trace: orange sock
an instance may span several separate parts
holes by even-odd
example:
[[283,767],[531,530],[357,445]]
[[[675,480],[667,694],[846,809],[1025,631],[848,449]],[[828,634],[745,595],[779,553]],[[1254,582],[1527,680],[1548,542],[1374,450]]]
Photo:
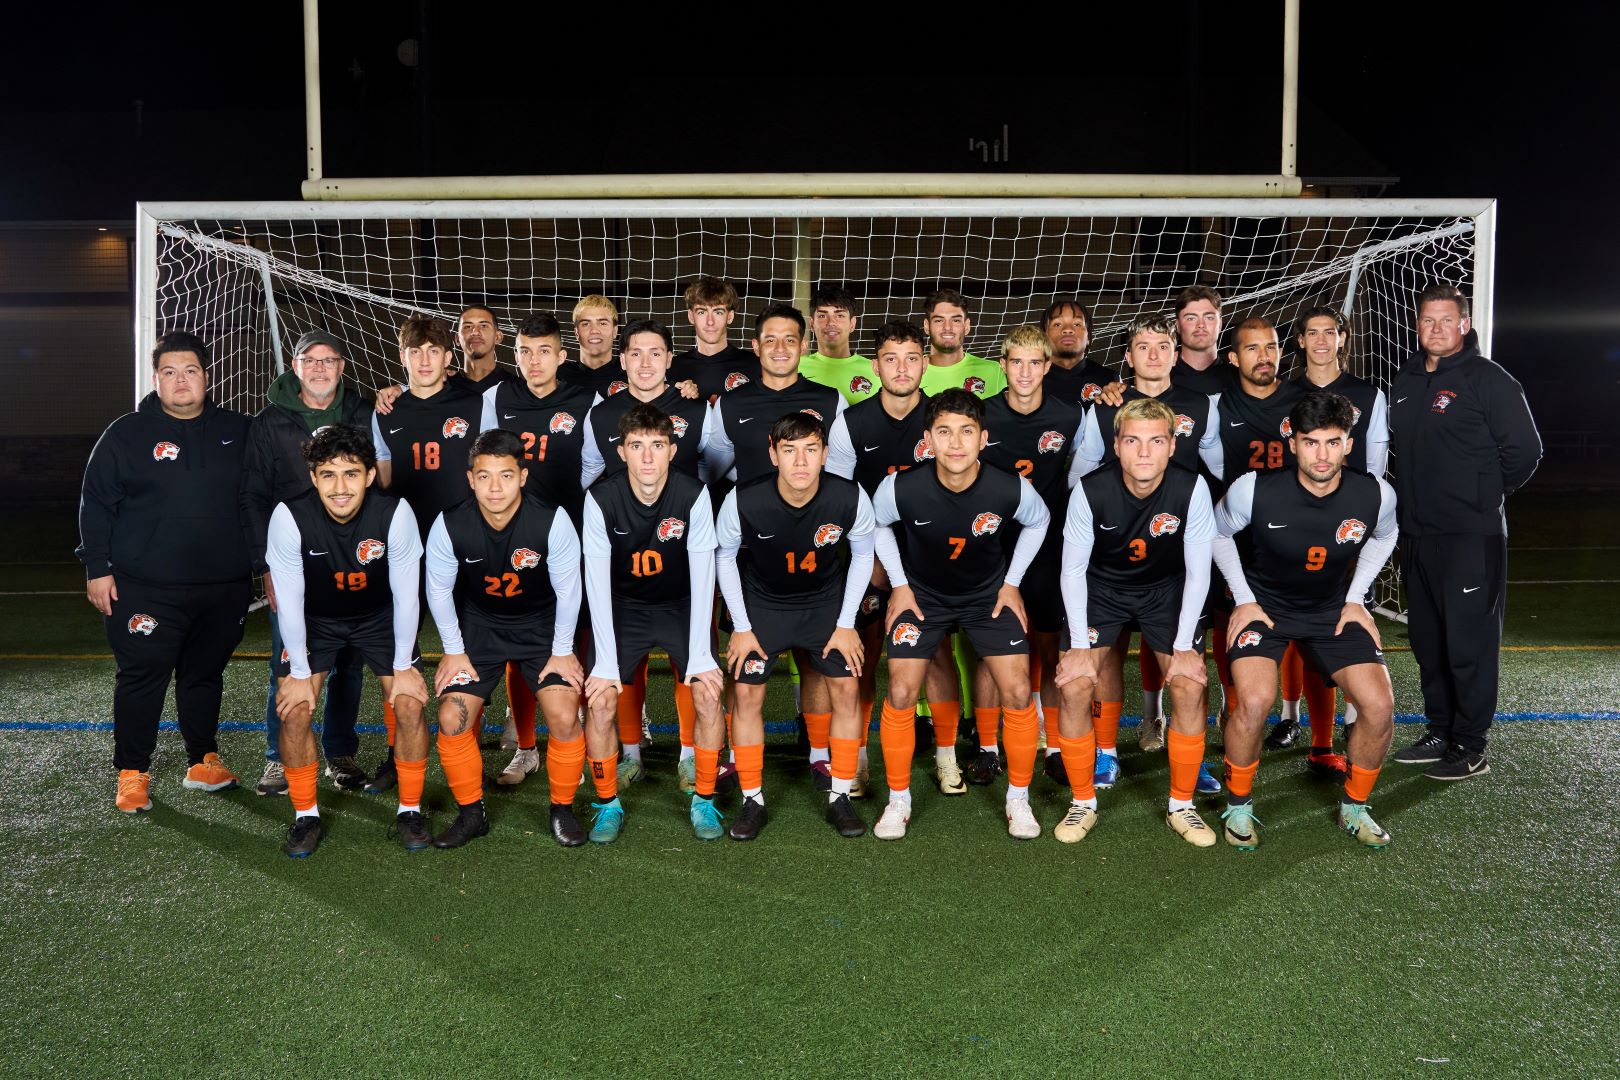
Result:
[[826,750],[829,746],[832,713],[815,713],[805,712],[804,716],[806,724],[809,745],[811,749]]
[[1027,704],[1021,708],[1004,708],[1004,725],[1005,756],[1009,786],[1028,787],[1033,776],[1038,743],[1038,718],[1034,705]]
[[999,747],[1000,708],[983,708],[975,707],[973,711],[979,742],[982,748]]
[[1304,660],[1295,643],[1289,643],[1279,667],[1279,682],[1281,699],[1289,701],[1297,701],[1301,698],[1304,684]]
[[1205,734],[1201,731],[1196,735],[1184,735],[1170,728],[1166,734],[1170,776],[1169,781],[1170,797],[1177,800],[1189,801],[1193,798],[1205,747]]
[[1224,758],[1226,787],[1231,795],[1240,798],[1252,797],[1253,786],[1258,767],[1258,761],[1245,766],[1237,766],[1228,758]]
[[1351,763],[1349,776],[1344,784],[1344,797],[1347,802],[1365,803],[1369,797],[1380,771],[1379,768],[1368,769]]
[[713,796],[716,786],[720,751],[716,749],[707,749],[695,746],[694,751],[696,774],[695,792],[700,795]]
[[616,773],[619,756],[616,750],[604,759],[589,758],[588,762],[598,801],[609,802],[617,797]]
[[863,735],[870,730],[873,709],[876,703],[874,699],[862,699],[860,705],[860,719]]
[[453,797],[458,805],[469,805],[480,801],[482,797],[482,759],[477,740],[477,725],[457,735],[447,735],[441,730],[436,738],[441,764]]
[[627,745],[639,744],[642,736],[641,716],[646,697],[646,671],[644,663],[623,686],[617,702],[617,726],[621,743]]
[[1096,753],[1095,732],[1087,732],[1084,736],[1074,737],[1058,736],[1062,759],[1072,790],[1072,797],[1076,800],[1095,798],[1094,778]]
[[737,746],[733,746],[740,788],[746,791],[762,787],[764,747],[762,743]]
[[395,740],[397,720],[394,708],[391,703],[383,701],[383,719],[385,727],[387,744],[391,749],[395,744]]
[[425,757],[416,761],[407,761],[395,758],[398,787],[398,804],[406,806],[420,806],[423,798],[427,761]]
[[1150,649],[1143,643],[1139,643],[1138,655],[1141,686],[1145,693],[1157,693],[1162,690],[1165,684],[1163,672],[1159,668],[1157,660]]
[[1235,692],[1232,681],[1225,628],[1221,626],[1211,630],[1211,647],[1217,670],[1218,678],[1226,692],[1228,702],[1235,701]]
[[961,712],[960,702],[949,701],[947,702],[932,702],[931,707],[937,748],[951,748],[955,746],[958,736]]
[[830,739],[830,765],[831,775],[836,779],[851,780],[855,778],[858,766],[859,749],[862,743],[862,739],[843,739],[834,737]]
[[730,709],[725,711],[724,716],[726,735],[726,742],[728,746],[734,746],[732,734],[733,722],[733,715]]
[[524,680],[520,664],[509,662],[506,669],[506,687],[514,724],[516,729],[518,746],[522,749],[533,749],[536,744],[536,719],[537,703],[535,691]]
[[1093,707],[1093,720],[1098,750],[1117,751],[1117,739],[1122,710],[1122,701],[1097,701]]
[[1313,669],[1304,672],[1304,695],[1310,723],[1313,751],[1326,751],[1332,748],[1337,696],[1336,688]]
[[579,787],[585,756],[585,738],[581,736],[571,741],[563,741],[554,737],[548,738],[547,767],[551,803],[564,805],[572,803]]
[[288,787],[288,792],[295,815],[315,809],[317,801],[317,790],[319,762],[306,766],[286,767],[284,771]]
[[886,699],[882,705],[880,724],[880,741],[888,786],[892,792],[909,791],[911,762],[915,751],[916,736],[915,731],[916,715],[914,710],[903,711],[896,709]]
[[683,747],[694,745],[696,713],[695,704],[691,687],[681,682],[675,684],[674,697],[680,741]]

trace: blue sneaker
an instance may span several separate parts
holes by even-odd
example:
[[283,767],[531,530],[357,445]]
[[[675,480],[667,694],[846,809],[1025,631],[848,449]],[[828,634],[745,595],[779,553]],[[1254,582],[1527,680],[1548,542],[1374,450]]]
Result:
[[1207,765],[1201,763],[1195,789],[1197,795],[1204,796],[1219,795],[1222,790],[1222,785],[1219,779],[1208,769]]
[[593,801],[592,806],[595,812],[589,834],[590,841],[597,843],[610,843],[617,839],[623,827],[624,812],[619,799],[615,798],[605,803]]
[[1251,803],[1232,804],[1221,814],[1224,824],[1224,835],[1227,843],[1242,851],[1254,851],[1258,845],[1258,819],[1253,816]]
[[690,817],[696,836],[703,840],[718,840],[724,835],[723,817],[713,800],[693,794],[690,807]]
[[1108,754],[1097,753],[1094,774],[1094,785],[1097,790],[1104,790],[1111,789],[1120,779],[1121,772],[1117,756]]

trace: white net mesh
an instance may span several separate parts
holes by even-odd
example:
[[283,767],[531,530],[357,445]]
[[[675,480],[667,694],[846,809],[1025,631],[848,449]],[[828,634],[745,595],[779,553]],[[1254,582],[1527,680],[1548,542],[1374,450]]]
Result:
[[[534,217],[528,203],[524,215],[423,219],[377,217],[208,220],[163,219],[157,224],[155,330],[190,329],[214,344],[216,400],[255,412],[281,358],[304,331],[320,327],[348,345],[349,376],[372,389],[399,378],[395,330],[409,314],[421,312],[453,320],[468,301],[488,303],[508,334],[529,310],[557,311],[566,329],[573,304],[582,295],[598,292],[615,300],[624,318],[657,317],[671,326],[679,350],[694,344],[681,302],[683,287],[704,273],[732,280],[743,298],[734,336],[745,336],[753,318],[768,302],[802,300],[814,283],[840,283],[861,300],[860,322],[868,331],[889,318],[921,320],[921,298],[934,287],[955,287],[971,299],[970,351],[993,357],[1006,330],[1037,318],[1054,299],[1078,296],[1092,308],[1092,358],[1117,367],[1124,327],[1142,311],[1167,311],[1176,292],[1191,284],[1207,284],[1222,293],[1227,324],[1261,313],[1285,328],[1305,308],[1328,303],[1351,313],[1350,369],[1384,386],[1412,349],[1415,295],[1427,284],[1444,281],[1472,292],[1476,222],[1468,216],[1377,214],[1310,216],[1310,201],[1300,201],[1299,216],[1150,217],[1042,216],[1025,212],[980,216],[870,216]],[[1398,586],[1391,573],[1380,586],[1379,604],[1398,611]]]

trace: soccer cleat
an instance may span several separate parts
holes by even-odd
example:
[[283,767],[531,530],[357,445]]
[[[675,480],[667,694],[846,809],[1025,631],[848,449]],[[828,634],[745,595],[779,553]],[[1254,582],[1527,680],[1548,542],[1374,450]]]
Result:
[[500,750],[520,750],[517,728],[510,707],[507,711],[506,722],[503,728],[500,743]]
[[283,765],[278,761],[267,761],[265,770],[255,789],[256,793],[261,796],[285,795],[288,788]]
[[550,805],[549,820],[550,831],[553,838],[561,847],[576,847],[585,844],[587,840],[587,834],[575,815],[571,805],[554,803]]
[[116,806],[119,811],[129,814],[149,811],[153,805],[149,795],[151,773],[134,770],[120,770],[116,790]]
[[594,843],[610,843],[617,839],[622,831],[624,816],[623,806],[617,797],[607,802],[593,802],[592,807],[595,812],[589,834],[589,840]]
[[1120,778],[1121,772],[1117,756],[1112,754],[1097,753],[1094,774],[1094,787],[1099,790],[1107,790],[1116,785]]
[[1401,764],[1430,764],[1442,761],[1447,754],[1448,744],[1445,739],[1431,732],[1427,732],[1417,742],[1396,752],[1393,756],[1394,761]]
[[1002,768],[998,751],[980,749],[975,755],[964,772],[968,783],[978,786],[985,786],[993,783]]
[[433,840],[433,845],[438,848],[447,849],[459,847],[476,838],[488,834],[490,827],[482,800],[474,803],[460,806],[457,815],[450,827]]
[[1098,816],[1097,809],[1072,800],[1063,818],[1054,829],[1054,838],[1063,843],[1075,843],[1085,838],[1096,823]]
[[386,755],[369,781],[363,789],[366,794],[381,794],[397,786],[397,774],[392,746]]
[[1274,750],[1285,749],[1292,746],[1297,740],[1301,732],[1301,728],[1297,720],[1291,719],[1280,719],[1267,736],[1264,742],[1265,748]]
[[297,816],[289,829],[288,836],[282,847],[285,854],[293,858],[307,858],[316,850],[322,837],[322,826],[320,817],[312,815]]
[[1195,788],[1195,795],[1207,796],[1218,795],[1222,790],[1222,785],[1220,781],[1205,764],[1201,762]]
[[1221,815],[1224,823],[1224,835],[1226,842],[1240,850],[1249,851],[1255,850],[1259,844],[1258,832],[1259,820],[1252,815],[1252,803],[1231,804]]
[[1043,770],[1046,777],[1055,783],[1064,787],[1068,787],[1068,778],[1066,768],[1063,763],[1061,751],[1046,754],[1043,766]]
[[1188,807],[1178,810],[1168,811],[1166,815],[1166,824],[1186,841],[1195,846],[1205,848],[1215,846],[1217,839],[1214,832],[1193,808]]
[[810,764],[811,777],[814,790],[820,793],[827,793],[831,791],[832,776],[830,770],[830,761],[817,761]]
[[1338,810],[1337,824],[1360,843],[1371,848],[1380,849],[1388,846],[1393,837],[1371,817],[1368,805],[1353,803],[1341,803]]
[[182,785],[188,789],[213,792],[239,787],[239,779],[225,765],[217,752],[208,752],[202,761],[193,765],[187,770]]
[[508,764],[497,777],[496,784],[503,786],[514,786],[523,783],[528,776],[538,772],[540,765],[540,756],[537,746],[526,749],[518,749]]
[[1307,759],[1307,767],[1315,774],[1337,780],[1341,780],[1349,776],[1349,765],[1345,756],[1329,750],[1312,750]]
[[910,809],[909,803],[903,804],[890,799],[872,831],[875,837],[882,840],[898,840],[906,836]]
[[621,757],[617,766],[617,783],[622,786],[627,786],[646,777],[646,771],[643,763],[639,758]]
[[723,817],[713,799],[693,794],[690,806],[690,819],[697,837],[702,840],[717,840],[724,834]]
[[679,761],[677,767],[678,782],[679,790],[684,794],[691,794],[695,792],[696,782],[696,766],[695,757],[687,757]]
[[834,826],[840,836],[847,838],[857,838],[865,835],[867,829],[865,824],[853,808],[849,796],[841,794],[827,802],[826,820]]
[[964,795],[967,791],[967,785],[964,780],[962,769],[953,755],[945,760],[936,759],[936,779],[941,793],[948,796]]
[[765,806],[759,798],[749,797],[744,800],[729,830],[730,838],[740,841],[755,840],[768,822],[768,814]]
[[1145,752],[1155,752],[1164,749],[1166,724],[1165,718],[1162,715],[1150,718],[1144,717],[1139,730],[1138,739],[1138,748]]
[[433,840],[429,831],[426,817],[420,811],[407,811],[397,815],[394,824],[394,830],[405,850],[409,852],[415,852],[425,850],[433,845]]
[[333,780],[336,787],[343,791],[360,791],[367,785],[367,777],[353,756],[329,757],[325,770],[325,776]]
[[858,765],[856,775],[851,786],[850,798],[864,798],[868,795],[869,781],[869,766],[863,761]]
[[1423,774],[1426,778],[1446,781],[1467,779],[1484,775],[1491,770],[1484,752],[1472,752],[1460,747],[1452,747],[1441,760],[1430,766]]
[[716,780],[716,794],[723,793],[731,794],[740,790],[740,781],[736,763],[727,761],[719,767]]
[[1005,806],[1009,835],[1016,839],[1025,840],[1037,838],[1041,833],[1040,822],[1034,817],[1028,798],[1007,798]]

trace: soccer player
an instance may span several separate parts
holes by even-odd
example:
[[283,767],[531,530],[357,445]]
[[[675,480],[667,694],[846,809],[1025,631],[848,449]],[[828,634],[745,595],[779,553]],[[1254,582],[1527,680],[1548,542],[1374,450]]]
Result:
[[524,493],[523,442],[511,431],[496,428],[479,434],[469,451],[466,477],[474,496],[439,514],[426,541],[426,598],[443,642],[444,654],[436,673],[438,754],[459,813],[453,823],[432,841],[437,848],[456,848],[490,831],[483,801],[482,759],[477,740],[479,716],[510,661],[520,663],[527,684],[536,692],[548,729],[547,768],[551,788],[550,831],[563,847],[584,844],[585,835],[572,810],[586,749],[577,713],[584,672],[572,652],[581,596],[579,537],[565,512]]
[[672,339],[667,328],[655,320],[638,320],[625,325],[620,344],[620,362],[627,384],[623,393],[610,394],[592,408],[586,418],[582,452],[581,487],[588,488],[600,475],[617,473],[625,468],[623,457],[617,454],[618,419],[637,402],[650,404],[671,418],[676,446],[675,469],[700,479],[704,452],[711,439],[711,430],[717,427],[706,397],[699,395],[688,396],[668,381],[672,355]]
[[[342,378],[345,367],[342,344],[326,331],[311,330],[300,338],[293,351],[292,369],[275,378],[268,389],[266,406],[255,416],[249,435],[240,495],[240,510],[247,525],[256,573],[262,574],[269,610],[271,641],[266,717],[267,742],[265,771],[255,790],[261,795],[283,795],[288,788],[279,754],[279,716],[276,709],[276,689],[280,680],[279,663],[283,645],[272,578],[263,557],[270,518],[277,504],[311,489],[310,470],[301,446],[318,430],[336,422],[368,428],[372,405]],[[321,741],[327,760],[327,773],[342,790],[363,788],[368,778],[357,762],[358,738],[355,732],[364,666],[356,652],[348,649],[340,654],[329,679]]]
[[184,331],[160,336],[152,353],[154,391],[105,430],[86,464],[79,514],[81,541],[76,553],[86,568],[88,602],[106,617],[105,631],[118,664],[113,709],[117,809],[130,814],[151,809],[150,769],[167,688],[173,677],[180,730],[188,760],[184,788],[217,792],[240,783],[219,757],[217,740],[223,671],[243,633],[243,622],[251,596],[252,561],[237,499],[250,422],[246,415],[214,406],[208,396],[209,350],[202,340]]
[[590,769],[597,795],[590,839],[602,843],[614,841],[622,828],[624,809],[618,797],[617,749],[614,738],[622,676],[640,669],[653,649],[663,648],[677,674],[692,690],[694,702],[694,791],[688,813],[700,839],[718,839],[723,833],[721,816],[713,801],[724,728],[722,712],[723,676],[714,658],[713,619],[715,529],[710,495],[698,479],[670,467],[678,452],[671,417],[638,400],[619,417],[615,448],[624,468],[597,481],[586,494],[583,539],[586,587],[592,614],[595,660],[586,684]]
[[[1213,552],[1236,602],[1228,623],[1229,656],[1237,696],[1224,735],[1228,805],[1223,815],[1225,841],[1241,850],[1253,850],[1260,840],[1251,798],[1265,723],[1278,688],[1278,665],[1291,642],[1358,703],[1359,714],[1348,745],[1349,768],[1337,823],[1363,845],[1380,848],[1390,843],[1390,835],[1373,819],[1366,804],[1392,738],[1393,695],[1376,626],[1363,601],[1396,542],[1396,494],[1384,481],[1344,467],[1354,420],[1350,401],[1335,393],[1313,393],[1296,403],[1289,417],[1294,468],[1245,473],[1231,484],[1215,511],[1218,530]],[[1234,538],[1247,531],[1241,546]]]
[[1532,478],[1543,445],[1520,384],[1498,364],[1483,356],[1471,325],[1468,298],[1456,287],[1434,284],[1420,293],[1417,325],[1420,347],[1397,374],[1391,389],[1393,443],[1403,462],[1395,477],[1399,486],[1402,575],[1408,606],[1410,641],[1418,664],[1428,726],[1422,738],[1395,754],[1397,762],[1430,765],[1424,775],[1433,780],[1458,780],[1485,775],[1489,768],[1486,749],[1497,698],[1507,561],[1505,499]]
[[403,501],[369,488],[376,476],[374,446],[364,429],[339,422],[321,428],[303,447],[311,487],[277,504],[268,525],[266,555],[280,610],[282,648],[275,655],[281,677],[275,701],[280,718],[279,741],[294,818],[282,850],[292,858],[312,855],[323,835],[316,795],[317,756],[310,722],[323,685],[340,652],[353,651],[380,679],[383,696],[394,705],[399,796],[396,824],[400,841],[408,851],[424,850],[432,842],[421,807],[427,755],[426,691],[417,650],[422,545],[412,511]]
[[1065,844],[1083,840],[1097,821],[1094,715],[1090,706],[1104,669],[1118,666],[1132,627],[1140,629],[1143,649],[1152,652],[1167,675],[1173,709],[1169,733],[1170,795],[1165,822],[1195,847],[1214,846],[1216,836],[1192,806],[1204,754],[1206,676],[1203,657],[1203,622],[1215,525],[1209,492],[1202,477],[1173,463],[1177,415],[1166,402],[1146,396],[1130,400],[1111,417],[1115,448],[1112,463],[1088,474],[1071,492],[1064,532],[1061,579],[1071,644],[1059,665],[1057,679],[1064,695],[1058,738],[1072,793],[1072,804],[1053,835]]
[[837,389],[849,406],[865,400],[879,392],[870,360],[852,352],[854,335],[858,326],[857,303],[853,294],[842,286],[821,285],[811,295],[811,324],[816,340],[817,350],[802,356],[799,371],[811,381]]
[[[880,839],[902,839],[911,816],[910,766],[915,744],[915,707],[932,655],[954,630],[963,630],[990,671],[1005,707],[1005,736],[1009,782],[1006,807],[1010,835],[1023,840],[1038,837],[1041,827],[1030,809],[1028,793],[1037,747],[1037,712],[1030,700],[1027,625],[1019,584],[1045,538],[1049,514],[1028,480],[980,462],[986,440],[982,402],[969,391],[954,388],[929,399],[925,411],[926,435],[935,465],[885,477],[873,499],[879,556],[893,586],[888,607],[888,693],[881,718],[881,740],[891,797],[873,833]],[[1024,527],[1009,562],[999,530],[1013,521]]]
[[579,348],[579,357],[559,368],[559,379],[566,384],[584,386],[605,399],[624,386],[625,382],[622,368],[613,363],[613,350],[618,334],[619,312],[612,300],[599,294],[584,296],[576,304],[571,315]]
[[727,280],[705,276],[697,279],[686,288],[684,295],[688,320],[696,335],[697,343],[694,349],[676,356],[672,363],[669,379],[674,384],[690,381],[704,400],[712,403],[724,393],[759,377],[759,359],[751,350],[734,346],[729,342],[729,330],[736,316],[739,299],[735,287]]
[[1089,344],[1089,312],[1078,299],[1062,299],[1049,304],[1042,314],[1039,324],[1051,347],[1052,363],[1043,384],[1045,393],[1063,400],[1089,405],[1096,401],[1106,387],[1119,381],[1115,373],[1087,356]]
[[1228,364],[1222,363],[1219,351],[1222,328],[1222,299],[1216,291],[1206,286],[1194,285],[1182,290],[1177,297],[1174,308],[1179,340],[1178,362],[1172,380],[1182,388],[1209,395],[1217,394],[1231,387],[1232,375]]
[[498,362],[497,348],[506,339],[497,325],[493,309],[480,304],[465,307],[458,318],[456,340],[462,354],[461,367],[449,378],[480,396],[501,383],[518,381],[517,373]]
[[[770,454],[777,471],[735,488],[725,499],[717,519],[718,552],[716,574],[733,622],[726,658],[734,682],[736,704],[731,737],[744,801],[729,834],[737,840],[754,839],[767,822],[762,785],[765,687],[777,655],[791,649],[798,657],[799,671],[815,670],[822,677],[830,708],[830,788],[825,816],[844,837],[861,837],[867,829],[849,802],[866,725],[858,713],[857,678],[864,663],[864,649],[854,624],[872,572],[874,523],[870,499],[854,481],[822,474],[827,445],[823,425],[805,413],[788,413],[775,422],[770,429]],[[756,627],[749,612],[762,618]]]
[[929,366],[922,379],[922,390],[932,397],[949,388],[963,388],[984,400],[1005,390],[1005,377],[998,363],[967,353],[964,346],[973,325],[966,309],[966,300],[958,290],[946,288],[933,291],[924,300],[924,324],[930,339]]

